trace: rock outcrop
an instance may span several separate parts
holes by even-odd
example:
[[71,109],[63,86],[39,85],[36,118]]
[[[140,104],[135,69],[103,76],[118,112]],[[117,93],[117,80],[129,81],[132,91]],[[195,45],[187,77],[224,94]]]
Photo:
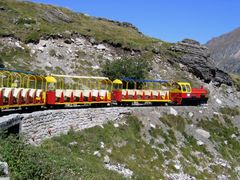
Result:
[[217,85],[225,84],[230,85],[232,85],[232,81],[229,75],[223,71],[219,69],[214,65],[213,60],[210,55],[210,53],[207,47],[200,45],[200,43],[194,40],[189,39],[185,39],[182,41],[177,43],[171,47],[171,51],[179,52],[183,54],[182,57],[176,59],[177,62],[181,63],[187,67],[188,71],[192,73],[199,78],[204,80],[204,82],[208,83],[212,81]]
[[8,178],[4,178],[2,177],[7,177],[9,174],[8,168],[8,164],[5,162],[0,162],[0,179],[10,179]]

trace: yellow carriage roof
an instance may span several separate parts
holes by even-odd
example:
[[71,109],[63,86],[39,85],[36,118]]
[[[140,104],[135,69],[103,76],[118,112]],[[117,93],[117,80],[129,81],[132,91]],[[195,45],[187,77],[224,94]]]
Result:
[[115,84],[122,84],[122,81],[118,79],[117,79],[112,82]]
[[46,76],[45,78],[48,83],[56,83],[57,81],[54,77],[50,76]]

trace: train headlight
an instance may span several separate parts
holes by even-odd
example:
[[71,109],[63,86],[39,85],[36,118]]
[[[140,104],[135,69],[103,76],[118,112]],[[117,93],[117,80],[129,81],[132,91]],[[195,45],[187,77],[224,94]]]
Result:
[[190,97],[190,94],[188,92],[187,97]]

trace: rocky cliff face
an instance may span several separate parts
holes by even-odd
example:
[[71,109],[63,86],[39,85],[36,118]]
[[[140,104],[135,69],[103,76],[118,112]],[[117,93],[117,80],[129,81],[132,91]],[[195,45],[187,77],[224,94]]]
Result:
[[188,71],[191,72],[199,78],[204,80],[204,82],[208,83],[212,81],[218,85],[223,84],[232,85],[232,81],[229,75],[223,71],[219,69],[213,64],[213,60],[210,55],[210,53],[207,47],[203,46],[202,46],[196,41],[188,39],[186,39],[181,42],[176,43],[176,44],[171,47],[171,50],[183,53],[182,57],[174,60],[176,60],[176,61],[183,64],[187,66]]
[[240,73],[240,28],[238,28],[230,32],[225,34],[219,37],[214,38],[208,42],[207,43],[206,45],[209,49],[212,55],[213,59],[218,67],[229,72]]

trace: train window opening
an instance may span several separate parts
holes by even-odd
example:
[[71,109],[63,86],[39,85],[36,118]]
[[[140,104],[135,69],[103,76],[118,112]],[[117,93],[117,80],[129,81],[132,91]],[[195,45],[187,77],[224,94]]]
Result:
[[191,90],[190,86],[188,85],[186,85],[187,92],[190,92]]
[[122,84],[113,84],[113,89],[116,90],[121,90],[122,88]]
[[174,83],[172,86],[173,89],[181,90],[181,87],[178,83]]
[[48,84],[48,90],[51,91],[55,91],[56,89],[55,83],[51,83],[53,82],[49,83]]
[[186,86],[184,85],[182,85],[182,91],[186,92]]

